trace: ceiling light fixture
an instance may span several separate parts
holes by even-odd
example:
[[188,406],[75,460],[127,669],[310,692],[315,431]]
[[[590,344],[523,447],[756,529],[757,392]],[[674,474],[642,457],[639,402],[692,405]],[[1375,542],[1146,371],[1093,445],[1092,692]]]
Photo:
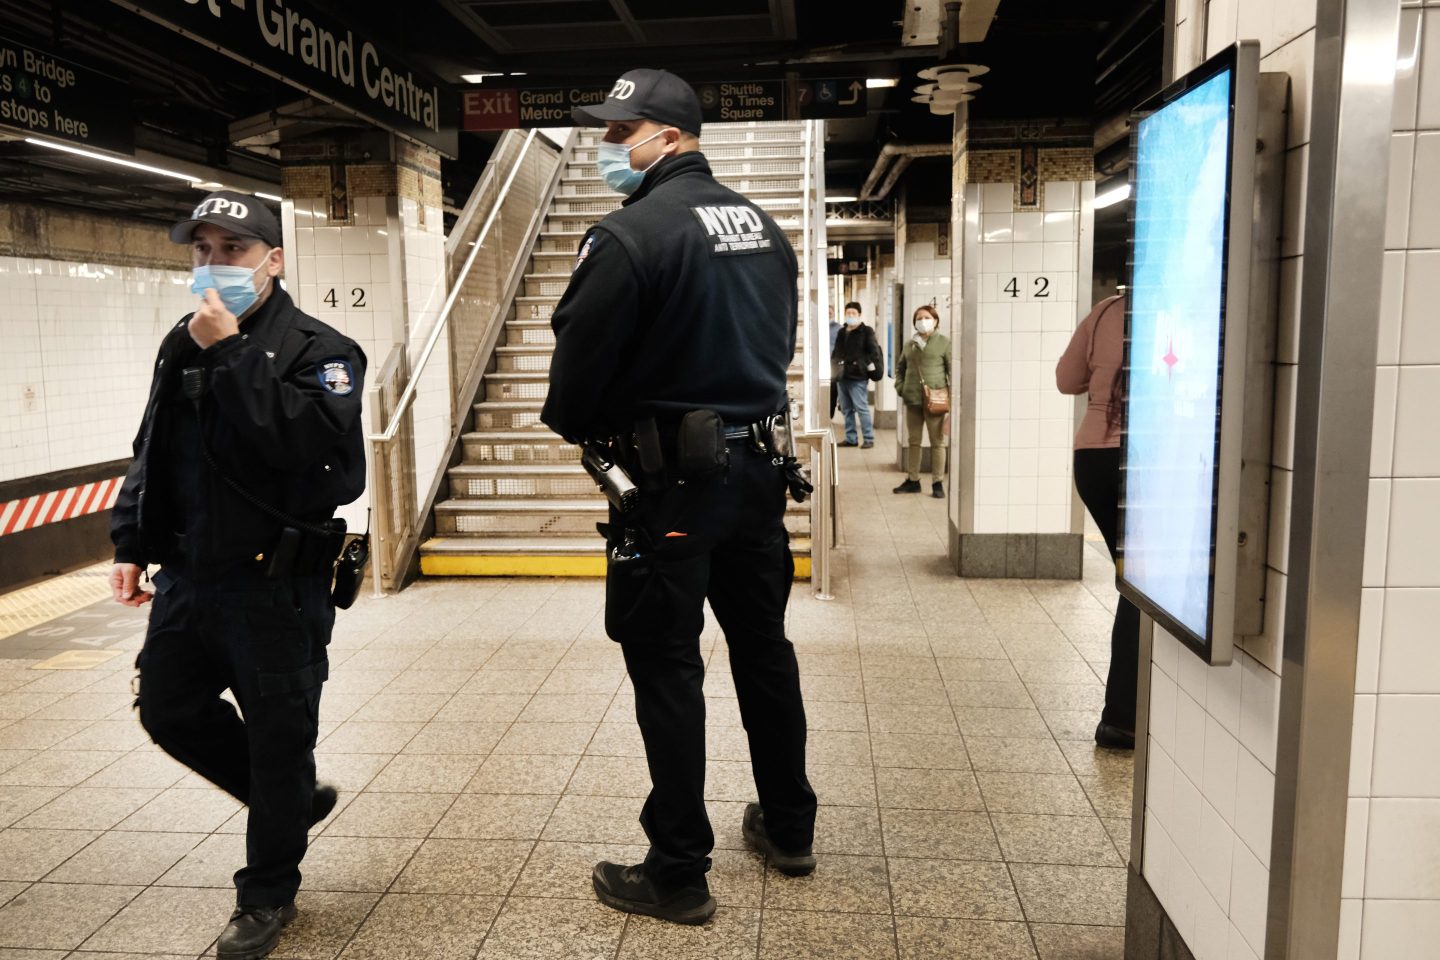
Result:
[[145,172],[152,173],[186,181],[192,184],[199,184],[203,181],[201,177],[139,163],[60,143],[26,137],[25,142],[30,144],[77,155]]
[[962,73],[969,77],[977,77],[989,73],[990,67],[979,64],[941,64],[918,71],[917,76],[923,80],[936,81],[942,75],[948,73]]
[[504,72],[498,72],[480,71],[482,72],[470,73],[461,75],[461,79],[467,82],[477,84],[482,83],[486,77],[504,76]]
[[825,198],[827,204],[834,204],[855,202],[858,198],[855,196],[828,196]]
[[1127,200],[1131,193],[1131,183],[1125,182],[1096,195],[1093,202],[1093,209],[1101,209]]
[[898,78],[878,78],[872,77],[866,79],[866,85],[867,89],[873,89],[892,88],[898,85]]
[[978,64],[940,64],[917,71],[918,78],[931,82],[917,85],[911,102],[928,105],[931,115],[949,116],[954,114],[959,103],[967,102],[974,99],[975,93],[981,89],[981,84],[973,82],[973,78],[989,72],[989,67]]

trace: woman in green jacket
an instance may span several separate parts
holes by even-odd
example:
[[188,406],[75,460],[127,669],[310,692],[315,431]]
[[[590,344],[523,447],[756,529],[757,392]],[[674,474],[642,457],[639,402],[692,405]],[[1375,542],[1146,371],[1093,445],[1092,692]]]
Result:
[[907,478],[893,493],[918,493],[922,489],[919,478],[922,450],[922,429],[929,432],[932,451],[932,497],[944,498],[943,481],[947,471],[948,439],[947,414],[932,414],[925,411],[924,388],[938,389],[950,387],[951,356],[949,339],[936,331],[939,318],[934,306],[921,305],[913,315],[914,335],[902,351],[896,363],[895,375],[896,389],[904,406],[908,441],[907,462]]

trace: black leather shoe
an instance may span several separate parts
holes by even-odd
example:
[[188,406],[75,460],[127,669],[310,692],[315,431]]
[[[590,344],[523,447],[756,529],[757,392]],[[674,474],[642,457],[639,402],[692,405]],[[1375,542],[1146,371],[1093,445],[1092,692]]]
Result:
[[742,824],[742,834],[753,849],[767,856],[771,864],[786,875],[794,877],[804,876],[813,872],[816,866],[816,859],[810,847],[800,851],[783,851],[772,843],[765,828],[763,811],[759,803],[748,803],[745,809]]
[[313,827],[325,819],[335,807],[338,799],[338,790],[330,784],[317,784],[312,795],[312,803],[309,826]]
[[945,494],[942,482],[934,482],[932,485],[932,497],[938,499],[943,499]]
[[894,488],[892,492],[896,494],[900,494],[919,493],[922,489],[919,481],[907,479],[898,486]]
[[593,869],[592,882],[599,901],[617,910],[649,916],[676,923],[694,925],[702,924],[714,914],[717,906],[702,875],[697,884],[673,889],[662,889],[646,876],[643,864],[624,866],[608,862],[600,862]]
[[867,440],[862,443],[861,446],[864,449],[872,449],[875,445],[873,440]]
[[220,936],[217,945],[217,960],[259,960],[269,954],[277,945],[283,929],[297,914],[296,906],[292,903],[282,907],[274,908],[253,907],[249,908],[237,908],[232,915],[230,922]]
[[850,441],[846,440],[838,443],[837,446],[842,447],[847,447],[851,448],[856,447],[860,444]]
[[1098,746],[1112,749],[1133,750],[1135,745],[1135,736],[1133,730],[1128,731],[1118,726],[1102,721],[1097,725],[1094,738]]

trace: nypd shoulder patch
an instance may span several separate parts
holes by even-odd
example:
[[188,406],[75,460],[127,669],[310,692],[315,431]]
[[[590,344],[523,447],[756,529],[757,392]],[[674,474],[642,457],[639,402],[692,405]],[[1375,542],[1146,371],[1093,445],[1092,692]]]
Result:
[[575,263],[575,267],[579,267],[587,258],[591,251],[595,241],[595,234],[592,232],[586,236],[579,250]]
[[354,389],[354,380],[351,366],[347,361],[337,358],[321,362],[317,367],[317,376],[322,387],[331,393],[342,396],[352,393]]

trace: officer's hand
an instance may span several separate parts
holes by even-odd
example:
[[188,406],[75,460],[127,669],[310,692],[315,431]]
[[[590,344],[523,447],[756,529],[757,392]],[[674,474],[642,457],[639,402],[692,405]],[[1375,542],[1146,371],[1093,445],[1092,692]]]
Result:
[[238,319],[224,305],[215,289],[207,288],[200,306],[188,323],[188,332],[197,345],[204,349],[239,332]]
[[118,602],[131,607],[139,607],[153,599],[153,594],[138,587],[142,568],[136,564],[126,563],[114,563],[110,577],[113,597]]

